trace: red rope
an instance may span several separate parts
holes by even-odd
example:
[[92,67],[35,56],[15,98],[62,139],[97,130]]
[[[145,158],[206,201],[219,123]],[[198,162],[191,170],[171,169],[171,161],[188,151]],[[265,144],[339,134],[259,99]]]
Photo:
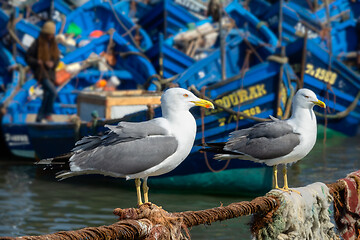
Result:
[[[204,150],[203,155],[204,153],[205,162],[210,171],[214,172],[214,173],[223,171],[224,170],[227,168],[229,164],[231,159],[228,159],[226,163],[221,169],[217,170],[213,169],[209,162],[207,155],[207,154]],[[201,140],[203,147],[205,143],[205,132],[204,115],[204,110],[205,109],[201,108],[201,120],[202,126],[201,124],[202,132],[202,140]],[[204,96],[205,95],[205,91],[206,87],[205,85],[201,90],[202,95]]]

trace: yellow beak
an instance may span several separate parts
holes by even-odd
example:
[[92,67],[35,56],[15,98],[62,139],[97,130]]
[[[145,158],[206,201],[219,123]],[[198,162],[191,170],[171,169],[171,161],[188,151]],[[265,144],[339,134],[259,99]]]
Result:
[[314,104],[319,106],[323,108],[327,107],[326,106],[325,103],[319,100],[317,101],[313,101]]
[[198,100],[200,101],[190,101],[193,102],[196,106],[200,106],[202,107],[214,109],[214,105],[209,101],[202,99]]

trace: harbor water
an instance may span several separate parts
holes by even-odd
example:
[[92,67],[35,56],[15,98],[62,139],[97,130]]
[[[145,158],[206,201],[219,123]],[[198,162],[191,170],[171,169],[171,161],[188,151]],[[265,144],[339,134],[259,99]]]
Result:
[[[9,236],[36,235],[52,233],[58,231],[79,229],[84,227],[106,225],[114,223],[117,219],[112,213],[114,208],[121,208],[136,207],[136,197],[135,188],[122,188],[111,181],[77,181],[76,178],[59,182],[52,176],[43,177],[41,173],[42,169],[28,162],[10,157],[2,157],[0,164],[0,236]],[[360,137],[329,137],[325,145],[320,138],[311,153],[301,161],[289,167],[289,183],[290,187],[302,186],[319,181],[326,183],[331,183],[353,171],[360,169]],[[170,193],[157,190],[152,190],[150,185],[150,200],[170,212],[192,210],[199,210],[251,199],[234,196],[205,195],[193,193]],[[250,239],[249,223],[250,217],[239,218],[212,224],[193,227],[190,231],[192,239]],[[239,180],[247,177],[239,176]],[[282,179],[281,174],[278,179]]]

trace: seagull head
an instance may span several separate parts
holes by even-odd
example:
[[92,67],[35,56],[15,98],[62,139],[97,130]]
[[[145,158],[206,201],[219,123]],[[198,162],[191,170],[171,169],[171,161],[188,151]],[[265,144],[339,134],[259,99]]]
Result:
[[325,108],[326,107],[325,103],[317,99],[317,98],[316,94],[312,91],[308,89],[304,88],[298,90],[294,97],[293,102],[293,106],[297,106],[303,108],[310,109],[315,105]]
[[193,93],[185,89],[181,88],[171,88],[167,90],[166,90],[162,96],[161,99],[161,104],[163,108],[175,109],[179,110],[181,109],[188,110],[193,107],[195,106],[199,106],[213,109],[214,105],[209,101],[196,97]]

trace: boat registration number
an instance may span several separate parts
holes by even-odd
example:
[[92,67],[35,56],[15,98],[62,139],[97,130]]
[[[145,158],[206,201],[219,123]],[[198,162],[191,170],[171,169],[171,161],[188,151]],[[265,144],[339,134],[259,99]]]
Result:
[[319,80],[331,84],[329,85],[333,85],[336,81],[337,75],[337,73],[319,67],[315,68],[313,64],[307,63],[309,64],[306,64],[305,74],[306,74],[315,78]]

